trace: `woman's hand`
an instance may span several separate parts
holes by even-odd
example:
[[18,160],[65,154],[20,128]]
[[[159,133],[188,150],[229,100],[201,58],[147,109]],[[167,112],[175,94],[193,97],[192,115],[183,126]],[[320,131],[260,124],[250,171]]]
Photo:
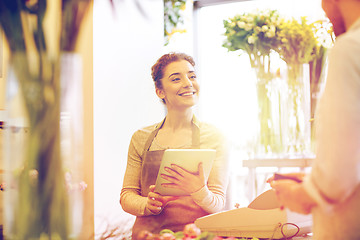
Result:
[[163,209],[168,202],[174,200],[178,198],[179,197],[169,196],[163,196],[154,192],[155,186],[156,185],[152,185],[149,187],[149,191],[147,199],[146,210],[150,212],[150,214],[155,215],[156,215],[160,214]]
[[198,170],[196,173],[192,173],[184,169],[177,165],[173,164],[172,163],[171,168],[165,167],[165,171],[166,171],[170,174],[168,175],[162,174],[161,177],[171,183],[163,183],[162,186],[170,188],[175,188],[180,189],[184,191],[189,194],[193,193],[201,189],[206,184],[204,171],[202,162],[201,164],[200,162],[198,166]]
[[271,187],[275,190],[278,199],[282,207],[286,207],[295,212],[303,214],[309,214],[314,206],[316,206],[316,202],[310,197],[304,188],[302,184],[297,182],[293,180],[287,180],[284,179],[280,180],[274,180],[270,182]]

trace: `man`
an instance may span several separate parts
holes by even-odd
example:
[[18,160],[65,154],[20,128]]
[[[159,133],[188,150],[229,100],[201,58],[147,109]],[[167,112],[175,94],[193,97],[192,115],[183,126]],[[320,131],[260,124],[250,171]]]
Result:
[[[323,94],[320,101],[316,117],[317,139],[316,157],[310,174],[304,177],[302,183],[290,180],[279,180],[269,179],[270,184],[275,190],[282,205],[294,211],[306,214],[313,213],[313,239],[337,239],[360,239],[360,100],[360,0],[322,0],[322,6],[333,25],[337,39],[329,55],[329,63],[328,76]],[[298,179],[303,177],[297,174]]]

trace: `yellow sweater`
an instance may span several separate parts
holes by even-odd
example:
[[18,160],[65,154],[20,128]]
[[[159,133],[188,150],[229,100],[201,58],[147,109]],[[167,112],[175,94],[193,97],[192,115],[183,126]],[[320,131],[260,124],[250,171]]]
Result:
[[[193,201],[208,213],[214,213],[222,210],[225,205],[225,195],[229,177],[227,144],[223,135],[217,128],[210,124],[201,122],[194,118],[193,123],[200,129],[200,148],[205,149],[214,149],[218,152],[206,186],[191,195]],[[124,211],[136,216],[144,216],[147,197],[141,196],[140,191],[141,187],[140,185],[142,158],[145,144],[150,134],[162,123],[158,123],[139,130],[134,133],[131,140],[128,153],[128,160],[122,188],[120,196],[120,203]],[[159,145],[154,144],[154,140],[150,147],[149,151],[162,150]],[[189,146],[184,146],[181,148],[190,148],[191,144],[189,142]]]

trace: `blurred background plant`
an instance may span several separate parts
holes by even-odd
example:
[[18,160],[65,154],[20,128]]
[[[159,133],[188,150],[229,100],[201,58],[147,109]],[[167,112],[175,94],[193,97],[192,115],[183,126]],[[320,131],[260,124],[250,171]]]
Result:
[[169,42],[169,41],[173,34],[179,32],[181,33],[187,31],[183,28],[180,28],[180,25],[184,23],[184,19],[183,12],[185,10],[186,6],[186,0],[164,0],[164,32],[165,44],[166,46]]
[[[8,152],[6,181],[10,182],[13,188],[7,188],[6,197],[5,233],[7,239],[67,239],[76,238],[70,226],[69,204],[65,176],[65,169],[62,159],[60,124],[61,100],[62,95],[61,72],[61,57],[65,52],[74,52],[82,21],[93,1],[86,0],[0,0],[0,22],[10,53],[8,67],[7,86],[14,88],[7,92],[7,109],[10,114],[13,110],[11,102],[19,93],[23,105],[25,122],[29,127],[29,133],[21,145],[9,146],[4,150]],[[21,157],[17,159],[13,152],[22,149]]]

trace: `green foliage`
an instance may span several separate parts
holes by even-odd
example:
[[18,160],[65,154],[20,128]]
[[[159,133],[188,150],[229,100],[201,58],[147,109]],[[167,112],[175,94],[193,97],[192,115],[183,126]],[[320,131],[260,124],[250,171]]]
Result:
[[230,51],[242,50],[248,54],[252,54],[264,56],[265,55],[269,55],[272,49],[277,49],[279,42],[278,36],[279,26],[279,22],[281,21],[279,13],[275,10],[266,10],[262,11],[258,11],[249,13],[240,14],[226,20],[224,20],[225,33],[226,39],[222,45]]
[[165,45],[167,45],[169,41],[170,36],[172,35],[174,30],[178,27],[179,24],[183,24],[184,22],[182,11],[185,9],[186,1],[187,0],[164,0],[164,31]]

